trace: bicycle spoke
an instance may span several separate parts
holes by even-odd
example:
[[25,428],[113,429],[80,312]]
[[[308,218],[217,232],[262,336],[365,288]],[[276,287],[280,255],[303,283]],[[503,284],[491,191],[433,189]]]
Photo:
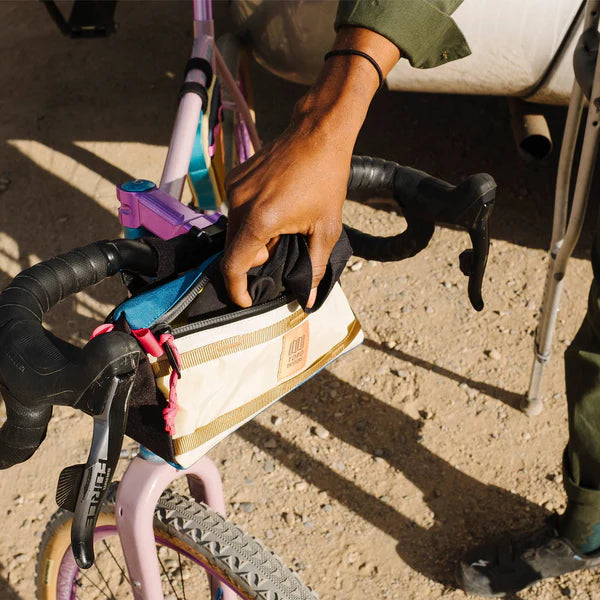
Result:
[[100,588],[98,584],[91,579],[85,572],[81,571],[79,571],[80,576],[84,578],[90,583],[101,593],[109,600],[116,600],[110,591],[111,595],[110,597],[105,591]]
[[103,544],[111,556],[114,562],[117,566],[121,572],[121,573],[127,582],[131,585],[131,582],[128,577],[124,570],[119,563],[110,548],[106,541],[107,540],[103,540]]
[[117,600],[113,593],[107,580],[96,564],[95,563],[95,567],[98,573],[105,584],[110,594],[111,595],[106,597],[111,599],[109,600]]
[[164,575],[165,575],[170,586],[177,599],[177,600],[181,600],[177,592],[176,591],[172,582],[160,557],[157,552],[157,556],[161,566]]

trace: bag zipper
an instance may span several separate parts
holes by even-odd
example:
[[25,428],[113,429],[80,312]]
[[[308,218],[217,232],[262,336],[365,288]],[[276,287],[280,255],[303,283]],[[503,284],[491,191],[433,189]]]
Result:
[[203,274],[197,282],[180,298],[178,302],[171,307],[167,312],[160,316],[160,320],[155,321],[149,328],[153,329],[160,325],[164,325],[170,328],[168,324],[176,319],[196,298],[209,281],[208,275]]
[[294,301],[294,297],[290,294],[285,293],[274,299],[259,305],[246,308],[222,315],[220,315],[191,323],[175,328],[169,328],[175,338],[188,334],[215,327],[262,314],[290,303]]

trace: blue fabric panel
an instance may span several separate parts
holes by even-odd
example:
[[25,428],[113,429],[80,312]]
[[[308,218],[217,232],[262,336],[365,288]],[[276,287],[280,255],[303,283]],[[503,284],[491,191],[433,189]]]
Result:
[[191,158],[188,171],[189,180],[196,200],[199,208],[206,210],[215,210],[217,208],[212,184],[210,178],[208,165],[206,163],[202,140],[202,134],[203,112],[201,112],[193,146]]
[[147,328],[170,309],[198,280],[206,269],[221,253],[217,253],[205,261],[198,267],[169,282],[125,301],[115,310],[112,321],[116,321],[124,312],[128,323],[132,329]]

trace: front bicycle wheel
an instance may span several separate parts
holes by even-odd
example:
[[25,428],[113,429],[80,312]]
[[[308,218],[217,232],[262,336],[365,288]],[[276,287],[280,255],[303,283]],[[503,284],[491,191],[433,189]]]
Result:
[[[164,600],[219,600],[222,593],[219,589],[211,591],[207,573],[214,575],[231,588],[241,598],[248,600],[317,600],[318,596],[303,584],[297,575],[284,566],[281,561],[260,543],[206,506],[167,490],[161,497],[155,510],[154,531],[163,584]],[[36,576],[39,600],[96,600],[102,598],[113,600],[128,600],[134,597],[118,536],[113,499],[105,503],[94,535],[95,565],[86,571],[77,567],[70,546],[71,513],[60,509],[50,521],[43,536],[38,555]]]

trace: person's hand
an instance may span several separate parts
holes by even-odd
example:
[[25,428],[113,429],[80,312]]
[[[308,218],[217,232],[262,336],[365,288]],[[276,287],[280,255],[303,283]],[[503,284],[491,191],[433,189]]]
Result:
[[314,303],[317,286],[324,274],[330,254],[341,233],[342,223],[342,208],[346,195],[353,141],[348,140],[324,118],[315,124],[307,124],[303,118],[297,116],[281,136],[231,173],[226,182],[229,212],[227,249],[223,261],[223,271],[232,299],[242,306],[251,306],[251,300],[247,290],[246,274],[249,269],[265,262],[279,235],[299,233],[307,237],[312,267],[312,288],[308,303],[309,307]]
[[[371,99],[379,84],[377,72],[363,57],[341,55],[326,62],[318,82],[297,104],[290,126],[274,141],[228,175],[226,183],[227,203],[229,207],[227,241],[222,267],[225,283],[232,300],[244,308],[250,306],[252,301],[247,290],[247,272],[251,268],[265,263],[280,235],[301,233],[307,237],[313,272],[308,308],[314,304],[318,284],[323,276],[332,250],[340,235],[342,227],[342,208],[346,194],[352,151]],[[335,47],[360,49],[375,57],[385,74],[399,58],[399,51],[393,44],[379,34],[360,28],[348,28],[338,33]]]

